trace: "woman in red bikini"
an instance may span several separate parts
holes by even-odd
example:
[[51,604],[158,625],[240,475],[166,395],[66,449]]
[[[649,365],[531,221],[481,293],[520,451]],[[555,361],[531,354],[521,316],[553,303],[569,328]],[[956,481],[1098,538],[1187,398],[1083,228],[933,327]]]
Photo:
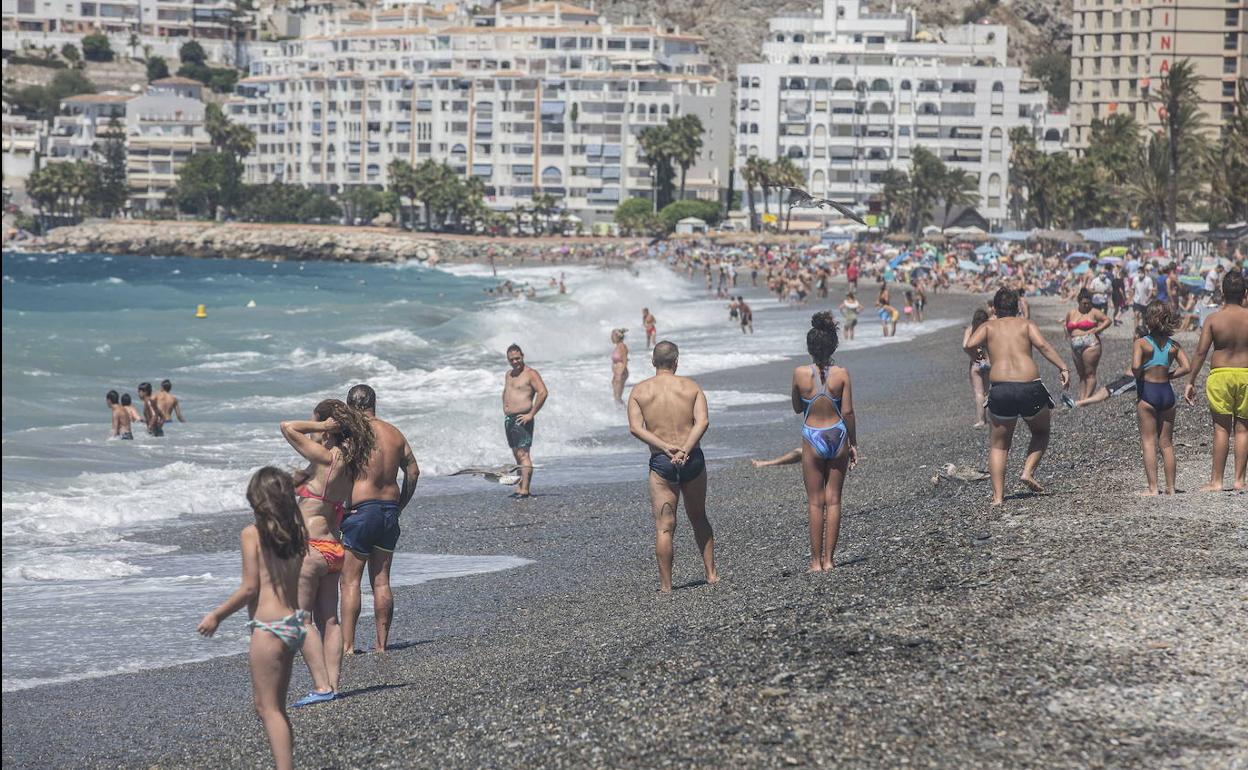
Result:
[[1064,329],[1070,344],[1076,371],[1080,380],[1079,399],[1086,399],[1098,390],[1097,371],[1101,357],[1100,334],[1112,325],[1112,320],[1104,313],[1093,306],[1091,293],[1085,288],[1080,291],[1077,298],[1078,306],[1067,313],[1064,319]]
[[367,416],[338,400],[328,399],[316,404],[313,420],[283,421],[280,427],[283,436],[297,452],[309,461],[308,468],[294,475],[299,506],[308,534],[308,548],[299,577],[299,609],[311,612],[303,654],[314,682],[314,690],[293,705],[298,707],[331,700],[336,696],[342,653],[342,638],[337,613],[339,576],[344,560],[344,551],[339,536],[342,519],[347,509],[354,479],[363,471],[374,446],[374,437]]

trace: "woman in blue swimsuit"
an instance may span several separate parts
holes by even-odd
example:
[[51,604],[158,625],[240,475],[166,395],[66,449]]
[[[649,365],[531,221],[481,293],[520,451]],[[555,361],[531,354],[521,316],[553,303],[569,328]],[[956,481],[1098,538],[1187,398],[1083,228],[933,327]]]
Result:
[[832,356],[839,344],[837,325],[831,312],[824,311],[813,315],[807,338],[807,345],[813,364],[795,368],[791,394],[794,411],[803,414],[802,469],[807,494],[810,526],[810,572],[828,571],[834,567],[834,552],[839,532],[842,488],[847,470],[857,463],[856,434],[850,378],[846,369],[832,365]]

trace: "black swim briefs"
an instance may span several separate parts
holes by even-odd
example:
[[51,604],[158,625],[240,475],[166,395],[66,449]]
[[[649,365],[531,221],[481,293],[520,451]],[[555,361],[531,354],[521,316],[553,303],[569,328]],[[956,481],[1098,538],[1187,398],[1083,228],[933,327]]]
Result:
[[653,452],[650,458],[649,469],[671,484],[682,484],[695,480],[705,472],[705,460],[701,448],[697,447],[689,454],[685,463],[679,467],[673,464],[670,457],[664,452]]

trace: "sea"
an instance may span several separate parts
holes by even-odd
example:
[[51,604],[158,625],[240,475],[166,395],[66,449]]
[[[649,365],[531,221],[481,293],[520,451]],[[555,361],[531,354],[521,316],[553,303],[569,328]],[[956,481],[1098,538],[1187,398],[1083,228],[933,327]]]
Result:
[[[659,336],[681,345],[680,373],[690,375],[775,361],[802,354],[809,316],[768,299],[754,300],[756,334],[744,335],[729,319],[725,300],[709,298],[703,284],[673,271],[662,257],[625,267],[534,263],[497,270],[484,265],[356,264],[3,252],[3,604],[3,689],[7,691],[237,653],[247,647],[243,614],[231,618],[212,641],[197,637],[196,621],[234,589],[240,569],[238,553],[190,553],[145,541],[144,533],[245,509],[246,480],[261,465],[296,468],[299,459],[278,433],[280,420],[308,418],[315,403],[365,381],[378,392],[378,414],[406,433],[422,468],[421,487],[404,516],[420,516],[422,498],[461,492],[504,492],[480,478],[449,475],[459,468],[510,462],[502,430],[500,397],[507,345],[518,343],[548,384],[551,398],[537,419],[535,457],[542,486],[641,478],[644,452],[628,434],[625,411],[611,399],[610,330],[628,327],[633,382],[650,374],[640,320],[643,306],[657,317]],[[110,388],[137,398],[137,383],[169,378],[187,421],[167,424],[164,438],[150,438],[137,426],[134,441],[112,440],[105,394]],[[502,552],[491,557],[408,553],[395,561],[396,586],[526,566],[529,561]],[[711,412],[746,420],[792,419],[786,394],[720,389],[707,392]],[[896,338],[881,339],[878,325],[866,316],[849,348],[888,344],[936,329],[941,322],[902,325]],[[504,279],[534,290],[534,296],[491,293]],[[741,447],[717,446],[712,432],[704,445],[710,458],[732,456]]]

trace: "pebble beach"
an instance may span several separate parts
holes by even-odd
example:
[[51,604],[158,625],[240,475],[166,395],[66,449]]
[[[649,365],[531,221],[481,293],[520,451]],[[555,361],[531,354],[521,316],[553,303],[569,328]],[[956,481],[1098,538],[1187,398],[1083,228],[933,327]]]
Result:
[[[397,589],[393,650],[348,658],[339,701],[291,712],[300,767],[577,768],[963,767],[1248,768],[1248,497],[1227,492],[1141,499],[1144,486],[1132,396],[1054,415],[1052,443],[1038,474],[1044,495],[1010,489],[1005,506],[990,507],[988,483],[940,478],[945,463],[985,467],[986,433],[973,428],[960,325],[914,339],[837,356],[853,377],[861,458],[848,480],[835,570],[808,576],[805,496],[797,466],[754,469],[747,458],[776,456],[798,445],[798,423],[786,401],[793,361],[698,375],[702,387],[776,393],[775,404],[739,408],[767,412],[766,419],[710,428],[718,443],[740,451],[709,453],[709,516],[715,528],[719,584],[705,585],[687,522],[678,523],[674,593],[659,597],[641,446],[634,481],[543,488],[538,474],[533,499],[517,502],[484,482],[481,493],[418,497],[406,511],[399,552],[517,555],[533,562],[513,569]],[[4,693],[3,767],[265,767],[271,758],[251,706],[246,657],[236,657]],[[1176,430],[1180,491],[1207,481],[1210,432],[1204,405],[1179,407]],[[190,551],[236,548],[242,518],[163,529],[151,539]],[[1129,327],[1106,334],[1102,381],[1128,357]],[[1032,313],[1064,356],[1070,352],[1055,336],[1063,304],[1039,299]],[[942,293],[931,304],[938,317],[969,318],[975,298]],[[1008,479],[1017,480],[1026,430],[1020,426]],[[306,670],[297,664],[292,694],[308,686]],[[367,598],[359,639],[373,633]],[[1056,394],[1056,372],[1042,365],[1045,381]]]

